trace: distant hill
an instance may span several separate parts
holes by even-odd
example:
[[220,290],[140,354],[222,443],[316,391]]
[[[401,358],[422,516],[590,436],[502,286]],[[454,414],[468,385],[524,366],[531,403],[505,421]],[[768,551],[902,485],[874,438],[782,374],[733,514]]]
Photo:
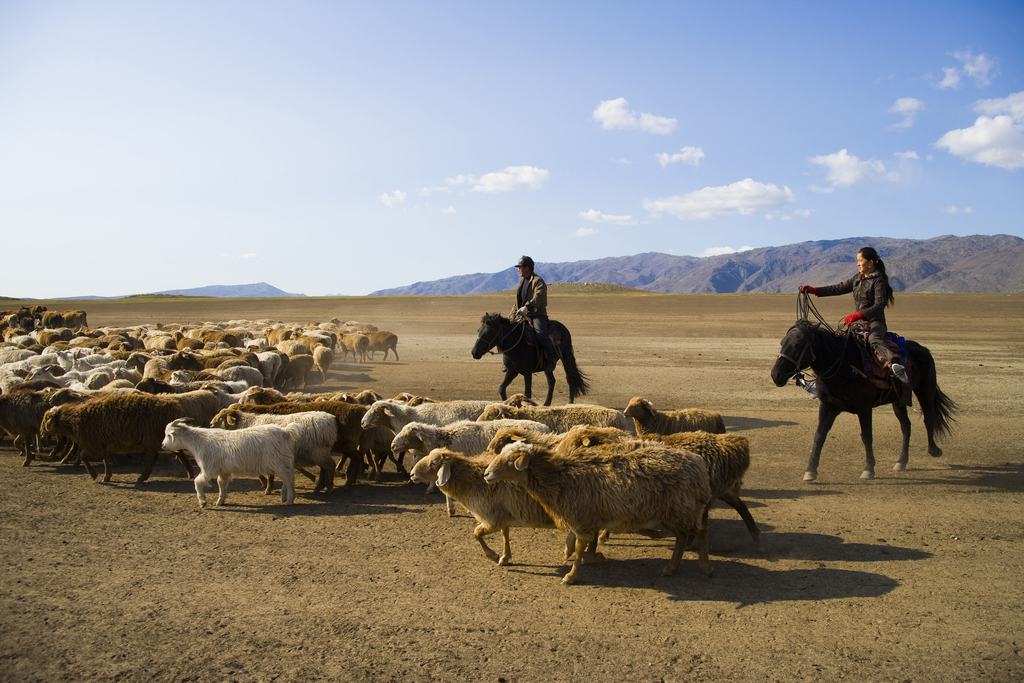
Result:
[[240,285],[218,285],[189,289],[167,290],[153,293],[155,294],[191,296],[199,296],[223,298],[252,298],[275,297],[305,297],[305,294],[285,292],[265,282]]
[[[992,293],[1024,291],[1024,239],[1007,235],[957,237],[949,235],[926,240],[866,237],[800,243],[703,258],[652,253],[567,263],[537,263],[536,271],[549,283],[605,283],[664,293],[773,293],[794,292],[803,284],[822,285],[840,282],[856,274],[856,251],[863,246],[874,246],[886,264],[893,288],[899,292]],[[462,275],[374,292],[370,295],[454,295],[491,293],[513,289],[519,281],[514,267],[499,272]]]

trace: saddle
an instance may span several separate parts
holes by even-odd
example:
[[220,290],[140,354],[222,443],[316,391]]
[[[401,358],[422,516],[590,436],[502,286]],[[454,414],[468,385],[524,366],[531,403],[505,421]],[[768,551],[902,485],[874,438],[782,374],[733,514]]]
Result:
[[868,341],[868,334],[871,326],[863,321],[857,321],[850,326],[849,330],[857,342],[857,347],[860,352],[862,361],[860,368],[856,368],[872,385],[881,390],[890,390],[896,392],[900,397],[904,405],[910,405],[912,394],[911,388],[914,369],[906,349],[906,339],[891,332],[887,332],[887,345],[892,352],[899,357],[899,363],[903,365],[911,381],[907,384],[893,377],[885,368],[885,360],[874,353]]

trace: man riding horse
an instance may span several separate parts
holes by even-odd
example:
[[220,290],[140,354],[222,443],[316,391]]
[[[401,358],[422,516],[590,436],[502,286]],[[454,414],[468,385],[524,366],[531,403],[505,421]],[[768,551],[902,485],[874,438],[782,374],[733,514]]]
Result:
[[547,295],[545,280],[534,273],[534,262],[532,258],[524,255],[519,260],[516,266],[521,278],[517,291],[516,300],[516,307],[519,315],[532,325],[538,342],[546,355],[547,363],[546,368],[547,372],[551,372],[555,369],[558,358],[553,345],[548,335]]

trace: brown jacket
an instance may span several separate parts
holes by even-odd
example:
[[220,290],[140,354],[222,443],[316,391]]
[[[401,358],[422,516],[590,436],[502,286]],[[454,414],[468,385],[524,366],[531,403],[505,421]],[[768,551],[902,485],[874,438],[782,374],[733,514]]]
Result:
[[[546,282],[538,275],[534,274],[528,278],[522,278],[517,289],[517,308],[527,307],[529,316],[547,316],[546,308],[547,304]],[[524,293],[524,281],[526,284]]]
[[854,296],[857,311],[862,312],[869,323],[879,322],[885,325],[885,319],[884,310],[887,304],[887,293],[886,280],[876,271],[866,276],[859,274],[845,282],[817,288],[817,296],[822,297],[840,295],[852,292]]

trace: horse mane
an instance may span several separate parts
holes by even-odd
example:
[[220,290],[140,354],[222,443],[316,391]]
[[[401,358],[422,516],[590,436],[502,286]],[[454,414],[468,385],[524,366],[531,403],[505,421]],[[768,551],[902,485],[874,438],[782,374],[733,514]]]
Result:
[[822,329],[822,325],[806,319],[799,319],[792,328],[798,330],[800,334],[818,346],[824,353],[835,356],[842,354],[846,344],[845,335],[836,333],[828,329]]

